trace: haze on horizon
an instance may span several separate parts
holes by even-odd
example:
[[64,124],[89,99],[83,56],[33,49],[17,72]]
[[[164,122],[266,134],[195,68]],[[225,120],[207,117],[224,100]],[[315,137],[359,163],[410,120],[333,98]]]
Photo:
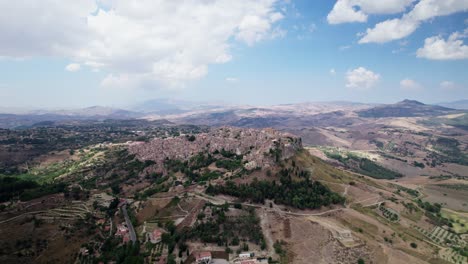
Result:
[[0,1],[0,7],[4,14],[0,18],[0,107],[35,108],[59,108],[82,107],[94,105],[127,106],[155,98],[166,98],[190,101],[219,102],[238,104],[264,105],[318,101],[351,101],[367,103],[392,103],[407,98],[433,103],[466,99],[468,84],[468,0],[437,1],[433,0],[390,0],[386,1],[358,0],[318,1],[296,0],[260,0],[166,1],[84,0],[40,1],[25,0],[21,1]]

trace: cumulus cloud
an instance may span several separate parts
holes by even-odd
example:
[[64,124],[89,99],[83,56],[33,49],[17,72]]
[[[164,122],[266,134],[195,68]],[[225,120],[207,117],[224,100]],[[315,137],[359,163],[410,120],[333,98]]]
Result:
[[215,0],[207,1],[189,0],[180,2],[165,0],[154,1],[150,0],[133,1],[123,0],[98,0],[99,5],[93,0],[60,0],[46,0],[40,1],[24,0],[22,1],[0,1],[0,8],[3,14],[0,18],[0,33],[2,37],[0,44],[0,57],[20,58],[38,56],[60,56],[97,71],[102,70],[109,73],[102,85],[109,86],[126,84],[136,86],[179,86],[185,82],[203,77],[208,73],[208,65],[226,63],[232,59],[231,46],[234,40],[250,46],[267,39],[284,36],[285,31],[276,25],[284,16],[280,11],[278,0],[235,0]]
[[374,28],[370,29],[367,29],[366,33],[359,41],[359,43],[368,43],[372,42],[377,43],[384,43],[392,40],[404,38],[414,32],[419,26],[419,22],[415,22],[414,20],[404,17],[406,18],[400,19],[395,19],[387,20],[383,22],[376,24]]
[[327,20],[329,24],[337,24],[351,22],[363,22],[367,21],[367,15],[360,10],[358,10],[352,5],[350,0],[338,0],[335,4],[331,12],[327,15]]
[[349,70],[346,74],[346,87],[349,88],[359,90],[367,90],[375,86],[378,81],[379,81],[380,77],[380,75],[369,70],[363,67],[358,67],[358,68],[351,70]]
[[65,70],[69,71],[70,72],[75,72],[80,70],[81,68],[80,64],[74,63],[70,63],[72,64],[68,64],[65,68]]
[[400,85],[401,89],[408,91],[417,91],[422,90],[422,85],[421,85],[417,82],[411,79],[404,79],[400,81]]
[[461,34],[457,32],[450,35],[447,40],[444,39],[440,36],[435,36],[425,39],[423,47],[417,50],[417,57],[429,59],[434,60],[453,60],[468,59],[468,45],[465,45],[462,38],[466,38],[468,30],[465,30],[465,34]]
[[446,0],[442,1],[438,0],[420,0],[411,11],[405,14],[400,18],[390,19],[379,23],[374,26],[374,28],[368,28],[363,36],[359,41],[359,43],[382,43],[404,38],[410,35],[420,26],[422,22],[426,21],[435,17],[449,15],[458,12],[468,11],[468,0]]
[[328,13],[327,19],[328,23],[333,24],[347,23],[354,22],[366,22],[369,14],[391,14],[403,12],[414,0],[387,0],[383,1],[369,0],[338,0],[329,14]]

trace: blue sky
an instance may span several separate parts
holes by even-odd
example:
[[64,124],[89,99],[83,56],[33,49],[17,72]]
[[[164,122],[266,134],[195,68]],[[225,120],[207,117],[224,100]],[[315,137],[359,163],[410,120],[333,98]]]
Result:
[[409,98],[429,103],[468,99],[468,43],[468,1],[398,0],[380,1],[362,0],[314,1],[301,0],[283,1],[266,0],[254,1],[245,0],[235,1],[218,0],[209,2],[189,1],[176,5],[167,1],[139,1],[135,6],[119,0],[73,2],[66,0],[62,3],[46,0],[34,10],[28,8],[28,3],[20,4],[1,2],[0,7],[12,15],[0,18],[0,105],[8,107],[80,107],[94,105],[126,106],[153,98],[171,98],[199,101],[212,101],[241,104],[275,104],[311,101],[333,101],[338,100],[389,103]]

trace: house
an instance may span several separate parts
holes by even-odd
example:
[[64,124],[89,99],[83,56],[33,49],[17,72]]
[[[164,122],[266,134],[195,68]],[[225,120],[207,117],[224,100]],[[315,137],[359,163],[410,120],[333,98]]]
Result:
[[239,258],[242,259],[249,259],[255,256],[255,254],[253,253],[248,252],[244,252],[244,253],[239,254]]
[[118,236],[122,237],[123,242],[126,243],[130,241],[130,236],[129,231],[126,225],[124,224],[122,224],[117,226],[117,230],[115,235]]
[[167,256],[162,256],[157,259],[156,260],[154,263],[157,264],[166,264],[167,262]]
[[117,229],[116,236],[122,236],[126,235],[129,231],[127,227],[123,224],[119,225],[118,224]]
[[84,256],[88,256],[89,254],[89,250],[88,249],[83,247],[84,248],[80,248],[80,255]]
[[152,244],[156,244],[160,242],[161,242],[162,234],[162,232],[160,230],[156,229],[149,233],[147,233],[150,241]]
[[212,260],[212,257],[211,252],[204,251],[202,252],[198,252],[194,253],[194,256],[197,264],[210,264]]

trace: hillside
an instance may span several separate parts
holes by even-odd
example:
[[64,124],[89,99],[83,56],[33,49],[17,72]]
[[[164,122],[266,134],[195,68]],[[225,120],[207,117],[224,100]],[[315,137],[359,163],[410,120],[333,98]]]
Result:
[[428,116],[432,116],[443,115],[455,112],[456,110],[453,109],[435,105],[427,105],[417,101],[411,100],[403,100],[403,101],[393,104],[378,106],[369,109],[363,110],[357,112],[360,117],[371,118],[394,117],[407,117]]

